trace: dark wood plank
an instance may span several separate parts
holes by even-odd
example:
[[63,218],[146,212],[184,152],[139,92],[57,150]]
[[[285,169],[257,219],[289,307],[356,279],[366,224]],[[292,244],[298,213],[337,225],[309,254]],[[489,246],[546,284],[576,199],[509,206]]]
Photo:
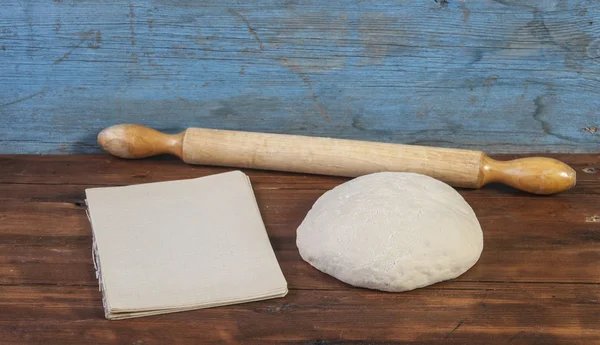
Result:
[[[598,211],[593,197],[578,197],[579,203],[576,208],[564,200],[551,198],[521,197],[514,200],[506,198],[470,199],[484,229],[485,250],[477,266],[458,279],[474,281],[493,281],[600,282],[600,252],[596,249],[600,243],[599,223],[587,221],[588,217]],[[82,284],[82,277],[89,279],[93,268],[89,257],[91,249],[90,229],[84,208],[67,201],[49,202],[32,201],[28,202],[14,201],[0,204],[0,266],[0,282],[12,282],[23,279],[32,283],[45,283]],[[293,190],[264,189],[257,191],[257,198],[274,248],[292,285],[305,288],[318,287],[328,287],[332,280],[314,270],[299,259],[295,244],[295,231],[306,213],[322,191]],[[46,264],[55,267],[68,264],[70,250],[76,250],[85,257],[77,262],[70,262],[70,273],[79,272],[79,274],[63,274],[58,270],[46,271],[42,269]],[[21,189],[26,188],[31,195],[39,194],[40,187],[36,185],[17,185]],[[82,195],[81,186],[68,186],[72,189],[80,189],[77,193]],[[49,186],[59,191],[61,186]],[[93,279],[85,284],[94,284]]]
[[[20,183],[106,185],[119,185],[189,178],[231,170],[225,167],[211,167],[185,164],[181,160],[168,156],[164,156],[134,161],[116,158],[106,154],[97,155],[0,155],[0,166],[3,172],[0,176],[0,183]],[[268,184],[266,188],[274,189],[281,188],[295,188],[327,190],[347,180],[337,177],[253,170],[243,170],[250,174],[254,186],[260,188],[263,183]],[[577,172],[578,186],[568,193],[576,193],[584,188],[586,194],[598,192],[596,182],[600,180],[600,154],[534,154],[529,156],[542,156],[555,158],[570,164]],[[506,188],[489,186],[485,189],[499,189],[504,194],[526,194]],[[516,155],[495,155],[494,158],[505,160],[521,157]],[[78,171],[82,173],[70,174],[66,172]],[[99,170],[103,174],[96,174]],[[295,187],[290,187],[291,182]]]
[[337,291],[292,290],[285,298],[260,302],[122,321],[104,321],[100,294],[95,287],[21,286],[2,286],[3,298],[0,302],[0,334],[5,343],[43,343],[80,344],[84,341],[96,344],[148,344],[217,342],[230,344],[241,343],[339,344],[356,342],[374,344],[406,343],[426,344],[439,340],[452,344],[475,343],[500,344],[531,344],[535,341],[542,344],[577,344],[588,345],[600,341],[600,290],[597,285],[481,283],[463,283],[452,289],[424,289],[400,294],[382,293],[360,289]]
[[110,322],[104,320],[91,257],[91,231],[83,204],[85,188],[196,177],[228,170],[224,168],[189,166],[169,157],[133,162],[96,154],[92,156],[0,156],[0,344],[78,344],[82,341],[101,344],[159,344],[232,343],[351,344],[432,343],[589,344],[600,343],[600,225],[597,199],[600,192],[600,175],[593,168],[600,167],[600,155],[556,155],[579,171],[579,185],[571,191],[550,197],[539,197],[497,186],[476,190],[459,190],[477,213],[484,231],[485,245],[481,259],[471,270],[454,280],[403,294],[388,294],[351,287],[314,269],[300,258],[295,243],[295,230],[315,200],[327,190],[347,180],[343,178],[248,170],[271,241],[290,287],[290,294],[282,299],[132,320]]

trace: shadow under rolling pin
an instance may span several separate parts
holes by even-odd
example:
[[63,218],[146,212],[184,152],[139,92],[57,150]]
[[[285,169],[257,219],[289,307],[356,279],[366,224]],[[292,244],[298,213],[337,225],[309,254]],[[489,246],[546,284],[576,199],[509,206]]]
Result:
[[223,166],[352,177],[383,171],[412,172],[428,175],[456,187],[479,188],[491,182],[503,183],[524,191],[536,194],[552,194],[568,190],[576,185],[576,173],[571,167],[556,159],[541,157],[533,157],[504,161],[499,161],[489,158],[481,151],[374,142],[316,137],[210,129],[190,128],[178,134],[165,134],[144,126],[132,124],[120,124],[105,129],[98,134],[98,142],[104,150],[118,157],[130,159],[143,158],[163,154],[171,154],[179,157],[188,164]]

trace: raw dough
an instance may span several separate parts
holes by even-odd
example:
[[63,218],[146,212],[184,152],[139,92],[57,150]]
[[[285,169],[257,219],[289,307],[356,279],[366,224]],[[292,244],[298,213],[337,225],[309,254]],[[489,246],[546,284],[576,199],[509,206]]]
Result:
[[355,286],[393,292],[407,291],[457,277],[465,272],[477,262],[483,249],[483,234],[475,213],[463,198],[450,186],[436,179],[416,173],[382,172],[356,178],[327,192],[316,201],[297,231],[297,246],[303,259],[319,270],[347,283]]

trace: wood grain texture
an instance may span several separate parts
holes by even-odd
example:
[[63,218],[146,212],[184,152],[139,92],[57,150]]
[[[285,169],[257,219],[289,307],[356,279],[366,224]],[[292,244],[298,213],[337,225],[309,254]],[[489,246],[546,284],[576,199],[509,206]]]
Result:
[[[0,339],[2,344],[80,344],[84,342],[99,344],[347,344],[600,344],[600,216],[597,199],[600,194],[600,155],[552,155],[574,167],[580,176],[578,185],[571,190],[551,197],[534,196],[501,186],[489,186],[479,190],[459,190],[478,216],[484,231],[484,249],[480,261],[470,270],[456,279],[406,293],[391,294],[351,287],[312,268],[300,258],[295,243],[295,230],[316,199],[326,191],[344,182],[346,178],[248,170],[273,248],[289,283],[290,293],[284,298],[232,306],[123,321],[108,321],[104,319],[91,256],[91,230],[83,208],[84,189],[89,187],[133,184],[203,176],[228,170],[182,164],[178,159],[163,157],[132,162],[103,155],[57,156],[0,156],[0,295]],[[516,156],[495,156],[499,159],[520,158]]]
[[600,19],[600,3],[594,0],[478,1],[314,1],[189,1],[147,0],[112,3],[72,0],[4,0],[0,14],[0,153],[80,153],[99,152],[94,138],[101,129],[116,123],[139,123],[171,133],[190,127],[233,129],[475,149],[491,152],[598,152],[600,141]]

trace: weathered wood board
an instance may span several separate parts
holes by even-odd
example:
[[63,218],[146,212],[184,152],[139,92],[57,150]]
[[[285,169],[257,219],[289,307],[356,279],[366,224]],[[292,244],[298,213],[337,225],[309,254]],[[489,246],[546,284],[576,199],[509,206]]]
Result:
[[298,134],[477,149],[493,152],[599,152],[600,139],[600,4],[597,0],[475,1],[458,0],[440,1],[314,1],[150,0],[110,2],[77,0],[3,0],[0,9],[0,153],[84,153],[100,151],[94,138],[103,127],[118,123],[138,123],[173,132],[189,126]]

